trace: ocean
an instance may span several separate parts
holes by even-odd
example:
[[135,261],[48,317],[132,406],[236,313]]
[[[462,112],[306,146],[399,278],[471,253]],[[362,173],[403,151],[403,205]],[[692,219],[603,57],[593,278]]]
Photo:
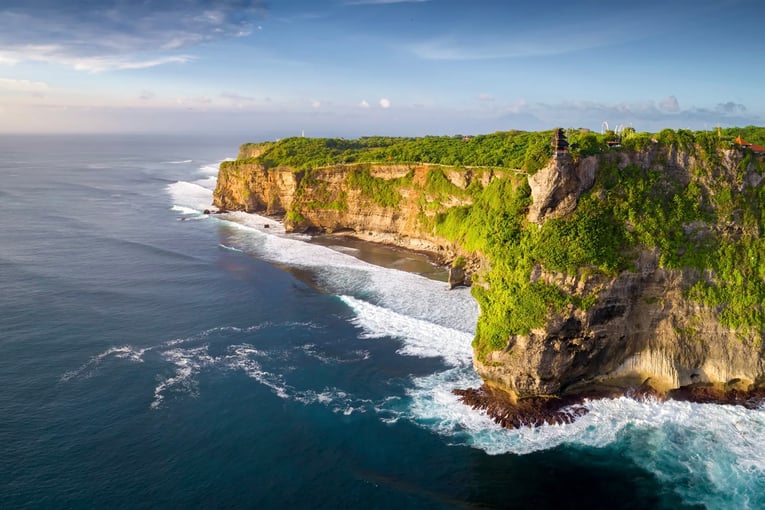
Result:
[[450,390],[481,384],[471,367],[471,340],[479,311],[468,289],[446,290],[443,272],[416,255],[375,246],[288,234],[272,219],[241,213],[207,216],[219,162],[234,155],[243,139],[219,137],[82,135],[78,136],[0,136],[0,508],[259,508],[412,508],[756,509],[765,507],[765,411],[726,406],[608,400],[587,403],[590,413],[574,423],[508,431],[460,403]]

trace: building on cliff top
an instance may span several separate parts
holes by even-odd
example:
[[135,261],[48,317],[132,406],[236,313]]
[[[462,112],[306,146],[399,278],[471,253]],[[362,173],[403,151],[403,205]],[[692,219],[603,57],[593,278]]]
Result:
[[563,157],[569,157],[569,145],[564,131],[561,127],[554,130],[552,143],[553,151],[553,155],[555,159]]
[[734,142],[741,147],[750,149],[754,154],[759,155],[765,155],[765,147],[745,141],[741,136],[738,136]]

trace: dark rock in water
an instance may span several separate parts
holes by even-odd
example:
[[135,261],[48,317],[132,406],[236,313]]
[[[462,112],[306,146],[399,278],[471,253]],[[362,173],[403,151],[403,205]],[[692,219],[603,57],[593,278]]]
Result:
[[448,278],[448,282],[450,290],[458,286],[466,284],[466,275],[463,267],[459,266],[453,266],[449,268]]
[[652,400],[664,401],[668,399],[672,400],[714,404],[737,405],[752,409],[761,408],[765,402],[765,388],[745,389],[730,383],[726,385],[703,383],[684,386],[664,393],[651,387],[649,379],[640,386],[628,389],[613,387],[605,387],[578,394],[565,396],[542,396],[518,398],[501,389],[487,385],[477,388],[452,390],[454,394],[459,396],[461,401],[475,409],[484,411],[498,424],[506,428],[533,427],[545,424],[567,424],[588,413],[588,409],[582,404],[587,400],[626,397],[639,401]]
[[205,209],[203,212],[204,215],[208,215],[212,213],[211,212],[209,209]]
[[268,224],[264,224],[263,227],[266,228],[270,228],[270,225]]
[[685,386],[672,390],[668,393],[668,397],[674,400],[701,403],[721,404],[730,405],[737,405],[752,409],[760,408],[765,402],[765,388],[759,388],[749,389],[740,387],[736,385],[724,385],[708,383],[698,383]]
[[515,399],[509,394],[502,390],[483,385],[479,388],[474,388],[462,390],[457,389],[452,392],[459,396],[462,402],[478,410],[484,410],[498,424],[506,428],[512,428],[539,426],[546,424],[560,424],[571,423],[577,418],[584,415],[589,411],[582,404],[584,397],[532,397],[521,399]]

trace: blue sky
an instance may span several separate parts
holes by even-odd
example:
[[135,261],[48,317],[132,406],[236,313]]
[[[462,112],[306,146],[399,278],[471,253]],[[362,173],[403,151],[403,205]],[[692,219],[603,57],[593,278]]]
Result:
[[301,134],[314,136],[407,135],[475,133],[514,129],[548,129],[556,126],[600,128],[603,121],[653,131],[666,127],[699,129],[765,123],[765,39],[761,36],[765,11],[760,1],[654,0],[630,2],[577,1],[329,0],[214,1],[202,0],[1,0],[0,5],[0,132],[199,132],[239,134],[267,138]]

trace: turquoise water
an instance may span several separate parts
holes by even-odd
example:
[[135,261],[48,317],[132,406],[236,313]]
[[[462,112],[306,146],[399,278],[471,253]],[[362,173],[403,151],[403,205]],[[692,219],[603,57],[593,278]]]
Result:
[[386,262],[385,268],[352,256],[361,248],[281,234],[277,222],[251,215],[206,216],[218,161],[234,154],[241,140],[133,136],[19,137],[0,138],[0,283],[0,508],[761,508],[765,506],[765,411],[687,404],[638,403],[622,399],[590,403],[591,414],[570,425],[507,432],[457,401],[450,389],[479,384],[470,367],[470,343],[478,311],[468,290],[446,291],[443,281],[396,269],[399,265],[416,272],[423,262],[381,252],[362,258]]

